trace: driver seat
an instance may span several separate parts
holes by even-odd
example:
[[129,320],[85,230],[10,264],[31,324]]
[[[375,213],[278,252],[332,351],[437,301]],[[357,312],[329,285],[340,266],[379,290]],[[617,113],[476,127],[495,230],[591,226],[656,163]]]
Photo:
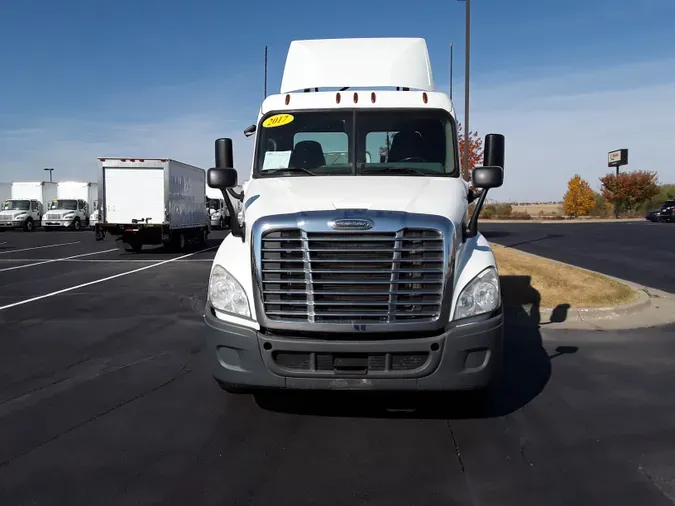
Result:
[[428,159],[426,144],[420,133],[412,130],[399,131],[393,138],[388,156],[387,162],[398,162],[408,158],[417,158]]
[[322,147],[319,142],[311,140],[297,142],[290,157],[289,164],[290,167],[309,169],[314,169],[326,165],[326,162]]

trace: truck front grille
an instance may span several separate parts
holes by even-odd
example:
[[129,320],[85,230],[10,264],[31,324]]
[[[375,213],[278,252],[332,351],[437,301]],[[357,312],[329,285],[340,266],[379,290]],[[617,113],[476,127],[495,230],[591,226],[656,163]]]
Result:
[[433,229],[407,228],[396,232],[308,232],[298,229],[275,230],[264,235],[261,242],[262,294],[265,313],[269,320],[292,322],[375,324],[403,322],[431,322],[438,318],[441,309],[444,275],[444,246],[441,232]]

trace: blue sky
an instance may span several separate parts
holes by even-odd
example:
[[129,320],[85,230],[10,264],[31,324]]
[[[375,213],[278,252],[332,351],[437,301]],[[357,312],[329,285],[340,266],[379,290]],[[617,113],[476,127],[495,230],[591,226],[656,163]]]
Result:
[[[219,136],[234,136],[237,167],[244,176],[249,170],[252,143],[240,131],[255,120],[263,90],[263,47],[269,45],[269,92],[277,91],[289,42],[294,39],[343,37],[422,36],[428,42],[437,88],[447,91],[449,79],[448,45],[455,43],[455,100],[461,119],[463,100],[464,3],[453,0],[422,3],[397,1],[277,2],[262,3],[195,0],[180,3],[152,0],[104,2],[97,0],[4,0],[0,9],[0,154],[0,181],[43,178],[42,167],[55,167],[55,179],[95,179],[95,156],[168,156],[205,167],[211,165],[213,140]],[[564,2],[525,0],[472,0],[472,126],[482,134],[499,130],[507,135],[507,183],[493,198],[524,200],[558,199],[568,178],[578,172],[597,187],[597,178],[606,171],[606,152],[623,146],[631,149],[629,169],[646,168],[660,171],[662,182],[675,182],[675,168],[665,155],[675,133],[675,88],[675,0],[571,0]]]

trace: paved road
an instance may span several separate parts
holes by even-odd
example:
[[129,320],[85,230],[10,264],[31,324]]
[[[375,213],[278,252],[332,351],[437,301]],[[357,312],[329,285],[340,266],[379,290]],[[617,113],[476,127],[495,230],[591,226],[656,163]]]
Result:
[[646,222],[594,223],[491,223],[484,221],[480,223],[480,231],[491,241],[557,260],[569,263],[655,288],[675,293],[675,225]]
[[206,371],[199,332],[205,289],[213,249],[178,260],[179,255],[150,252],[135,255],[111,250],[110,242],[94,243],[92,233],[3,233],[0,254],[0,505],[268,505],[586,505],[671,505],[675,494],[675,401],[672,394],[675,372],[675,328],[596,333],[515,328],[507,329],[507,369],[504,383],[487,412],[477,410],[466,396],[432,396],[421,399],[398,396],[284,396],[270,399],[230,396],[221,391]]

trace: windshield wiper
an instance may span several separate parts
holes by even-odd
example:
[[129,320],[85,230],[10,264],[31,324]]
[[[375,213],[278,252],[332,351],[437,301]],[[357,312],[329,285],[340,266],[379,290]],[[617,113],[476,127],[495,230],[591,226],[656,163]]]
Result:
[[280,172],[284,172],[301,171],[313,176],[316,176],[316,174],[305,168],[299,167],[289,167],[287,168],[283,168],[263,170],[261,172],[264,174],[270,173],[274,174]]
[[409,174],[423,176],[429,175],[428,173],[417,170],[413,168],[407,167],[361,167],[360,170],[361,173],[376,172],[403,172]]

